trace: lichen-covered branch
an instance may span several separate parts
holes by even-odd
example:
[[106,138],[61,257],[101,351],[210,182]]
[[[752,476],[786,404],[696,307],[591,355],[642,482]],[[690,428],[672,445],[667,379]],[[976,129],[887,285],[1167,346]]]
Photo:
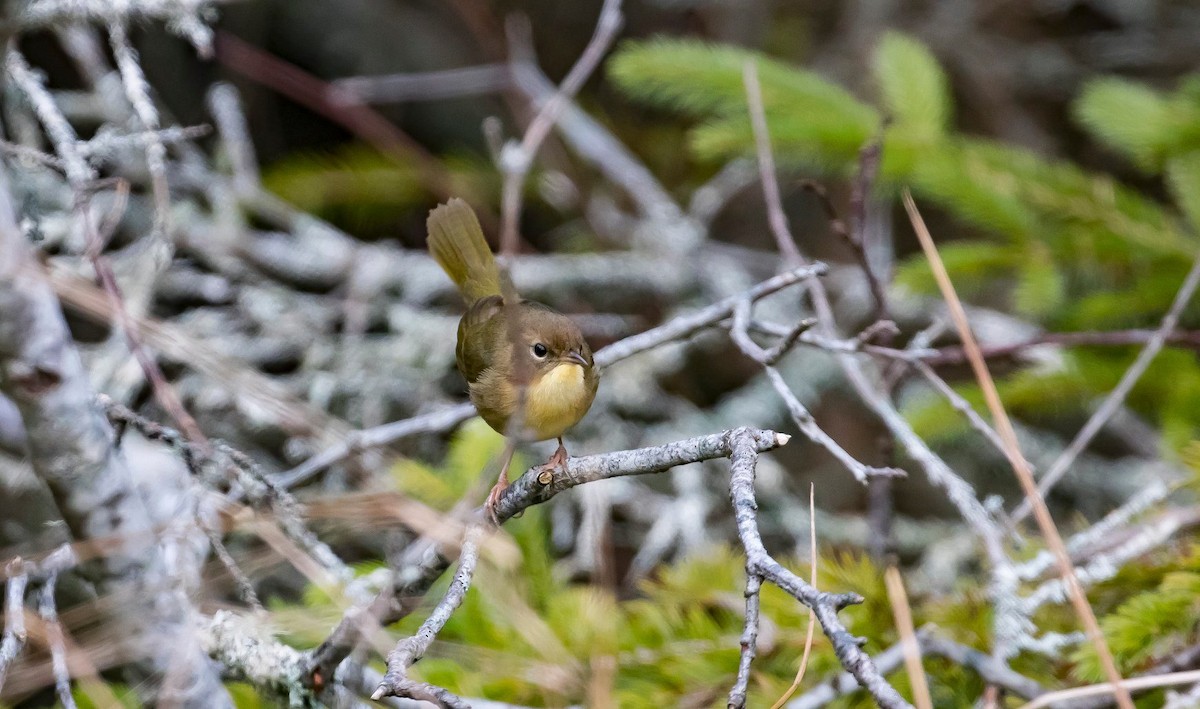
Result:
[[6,582],[4,613],[5,622],[3,634],[0,638],[0,689],[2,689],[8,668],[22,650],[27,639],[25,624],[24,596],[28,581],[28,576],[22,567],[22,562],[19,557],[8,563],[5,568]]
[[[173,654],[153,649],[168,640],[174,648],[187,648],[192,637],[188,624],[189,610],[174,593],[160,593],[158,589],[172,585],[170,570],[157,547],[146,550],[138,539],[156,527],[121,455],[111,446],[111,431],[93,401],[93,394],[53,293],[29,251],[14,216],[5,179],[0,175],[0,284],[0,370],[0,388],[18,407],[25,427],[34,470],[50,489],[71,532],[78,539],[113,538],[112,551],[97,562],[102,588],[133,587],[134,595],[154,600],[146,607],[119,609],[127,638],[138,638],[152,664],[166,662]],[[190,695],[183,702],[220,706],[225,693],[197,645],[192,643],[192,652],[182,652]],[[179,563],[199,565],[194,550],[178,544],[174,554]],[[179,490],[164,486],[157,492],[180,500],[183,480]]]
[[458,570],[443,598],[437,605],[415,635],[400,641],[387,657],[387,670],[378,687],[372,695],[372,699],[377,700],[385,696],[407,696],[418,698],[411,694],[412,687],[408,686],[411,681],[407,676],[408,668],[423,656],[455,610],[461,605],[470,586],[479,555],[479,545],[484,532],[483,525],[477,524],[470,527],[461,548]]
[[[531,506],[545,502],[561,492],[582,484],[616,477],[657,473],[682,465],[729,456],[731,452],[730,431],[651,447],[569,459],[563,467],[550,469],[539,466],[530,469],[505,490],[495,507],[497,522],[502,523]],[[412,612],[416,604],[449,566],[451,559],[433,540],[424,539],[409,546],[405,551],[392,583],[380,592],[369,606],[350,608],[327,638],[308,656],[306,678],[318,685],[327,680],[360,641],[363,629],[394,623]],[[748,431],[744,434],[755,451],[767,451],[786,444],[790,437],[771,431]]]
[[838,617],[838,612],[846,606],[863,602],[857,594],[834,594],[821,592],[784,567],[765,550],[758,528],[756,495],[754,485],[758,451],[751,431],[740,429],[730,433],[731,460],[730,496],[734,511],[739,538],[745,552],[747,573],[756,575],[774,584],[814,611],[825,635],[829,639],[840,662],[871,695],[880,706],[889,709],[897,707],[912,707],[885,679],[862,648],[865,640],[851,635]]

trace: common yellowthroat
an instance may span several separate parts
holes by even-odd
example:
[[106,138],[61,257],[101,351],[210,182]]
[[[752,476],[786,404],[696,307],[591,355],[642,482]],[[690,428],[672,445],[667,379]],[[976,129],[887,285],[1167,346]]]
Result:
[[[464,200],[454,198],[432,210],[427,221],[429,251],[458,288],[468,306],[458,325],[456,356],[457,367],[468,383],[470,399],[483,419],[499,433],[524,441],[558,440],[558,448],[545,465],[562,466],[568,457],[561,435],[580,421],[590,408],[599,385],[591,349],[574,321],[544,304],[517,298],[515,303],[506,303],[496,262],[474,212]],[[489,494],[486,506],[491,517],[501,492],[509,485],[507,475],[512,453],[511,445],[496,483]]]

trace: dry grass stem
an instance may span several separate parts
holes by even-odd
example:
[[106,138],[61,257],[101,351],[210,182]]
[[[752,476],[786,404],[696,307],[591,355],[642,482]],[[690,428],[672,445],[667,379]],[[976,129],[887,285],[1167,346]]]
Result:
[[1006,455],[1030,503],[1039,527],[1057,561],[1060,573],[1069,590],[1070,599],[1099,658],[1120,709],[1135,709],[1131,697],[1124,687],[1114,659],[1076,575],[1065,545],[1038,489],[1031,470],[1021,451],[1017,437],[971,329],[965,312],[929,232],[907,188],[903,195],[905,207],[960,336],[965,351],[1005,447]]
[[915,705],[920,709],[932,709],[932,702],[926,676],[922,665],[921,650],[915,631],[910,607],[901,575],[897,567],[889,566],[885,572],[885,580],[889,600],[901,640],[906,670],[912,687]]

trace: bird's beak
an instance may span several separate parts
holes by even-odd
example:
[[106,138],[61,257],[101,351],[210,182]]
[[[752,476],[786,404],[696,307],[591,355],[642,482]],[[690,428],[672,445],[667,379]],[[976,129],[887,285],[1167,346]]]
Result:
[[576,363],[585,368],[586,368],[590,365],[586,358],[578,351],[572,351],[567,355],[566,359],[572,362]]

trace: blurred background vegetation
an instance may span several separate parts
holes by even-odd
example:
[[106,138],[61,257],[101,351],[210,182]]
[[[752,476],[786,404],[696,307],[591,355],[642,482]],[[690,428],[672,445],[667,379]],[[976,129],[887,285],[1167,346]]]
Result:
[[[746,59],[757,63],[788,216],[805,253],[841,265],[855,260],[802,180],[818,180],[845,217],[862,147],[878,142],[883,155],[869,219],[883,236],[872,254],[890,286],[899,347],[941,313],[936,286],[898,205],[899,188],[908,186],[921,204],[951,275],[986,341],[1013,342],[1058,332],[1130,332],[1158,326],[1200,246],[1200,77],[1200,9],[1187,0],[876,1],[642,0],[629,2],[619,45],[583,90],[577,104],[627,146],[682,204],[730,163],[754,155],[741,72]],[[209,122],[204,90],[216,80],[232,81],[241,94],[266,189],[363,241],[422,249],[427,210],[446,195],[465,195],[494,227],[501,190],[484,124],[497,116],[504,136],[518,134],[529,114],[526,100],[502,84],[480,95],[429,98],[420,91],[371,107],[393,130],[382,130],[322,93],[341,79],[495,64],[506,59],[505,18],[526,17],[539,65],[555,81],[567,71],[592,32],[600,3],[361,0],[254,0],[221,7],[215,61],[199,61],[184,44],[149,25],[135,35],[149,80],[179,123]],[[505,527],[519,553],[485,558],[473,591],[414,674],[456,692],[534,706],[722,706],[736,667],[742,620],[742,559],[728,524],[711,534],[713,546],[672,555],[634,578],[628,575],[647,533],[644,520],[614,517],[604,533],[605,564],[575,569],[552,526],[553,509],[535,508]],[[1134,388],[1120,422],[1108,428],[1051,500],[1058,521],[1069,529],[1098,518],[1147,483],[1146,461],[1164,460],[1176,470],[1200,470],[1200,304],[1185,309],[1178,337]],[[851,629],[878,652],[898,638],[881,576],[885,558],[867,554],[863,528],[868,496],[831,459],[799,441],[777,454],[783,475],[763,495],[763,526],[774,546],[791,552],[791,569],[806,574],[807,485],[816,482],[820,589],[861,592],[868,603],[844,611]],[[1186,531],[1091,589],[1091,598],[1123,672],[1137,673],[1200,641],[1200,554]],[[909,568],[915,619],[966,645],[986,650],[992,630],[989,603],[971,552],[956,551],[954,512],[918,473],[891,489],[897,515],[892,550]],[[1026,348],[991,360],[1004,398],[1036,463],[1052,461],[1141,349],[1137,344]],[[528,253],[608,252],[624,247],[619,237],[596,228],[590,205],[622,199],[592,166],[552,139],[530,183],[522,226]],[[389,472],[391,488],[446,511],[467,491],[502,443],[475,420],[443,442],[410,445]],[[986,446],[945,400],[919,387],[899,386],[896,395],[912,426],[985,495],[996,494],[1010,506],[1021,498],[1002,456]],[[749,706],[769,706],[790,684],[803,649],[807,610],[769,588]],[[744,388],[760,371],[721,336],[704,336],[662,388],[709,411]],[[287,640],[305,649],[321,641],[342,611],[335,599],[284,571],[264,567],[270,620]],[[884,431],[839,383],[814,382],[811,406],[822,426],[865,462],[917,469],[879,443]],[[769,271],[776,265],[759,185],[748,179],[716,214],[708,234],[714,242],[762,252]],[[1020,653],[1012,667],[1048,687],[1102,679],[1089,647],[1055,654]],[[982,679],[960,665],[934,658],[926,662],[937,707],[971,706],[985,690]],[[388,541],[361,540],[345,509],[313,522],[337,539],[364,574],[386,562]],[[59,89],[77,80],[52,39],[34,35],[23,46]],[[593,336],[594,348],[661,319],[663,304],[625,302],[604,311],[625,317],[621,331]],[[818,633],[803,692],[839,668],[827,641]],[[938,368],[980,411],[983,399],[961,360]],[[1076,622],[1065,605],[1040,609],[1038,627],[1069,632]],[[582,316],[597,308],[583,292],[554,304]],[[1173,479],[1177,504],[1194,504],[1191,473]],[[449,370],[419,373],[449,391],[460,385]],[[871,323],[869,307],[852,308],[845,331]],[[155,315],[176,318],[190,305],[157,301]],[[399,406],[355,424],[370,425],[411,413]],[[270,706],[244,687],[237,695],[243,706]],[[831,706],[870,706],[868,698],[850,695]],[[1141,696],[1139,706],[1162,706],[1162,691]],[[418,612],[394,630],[411,633],[424,617]],[[904,672],[888,676],[907,694]],[[792,432],[781,414],[771,425]]]

